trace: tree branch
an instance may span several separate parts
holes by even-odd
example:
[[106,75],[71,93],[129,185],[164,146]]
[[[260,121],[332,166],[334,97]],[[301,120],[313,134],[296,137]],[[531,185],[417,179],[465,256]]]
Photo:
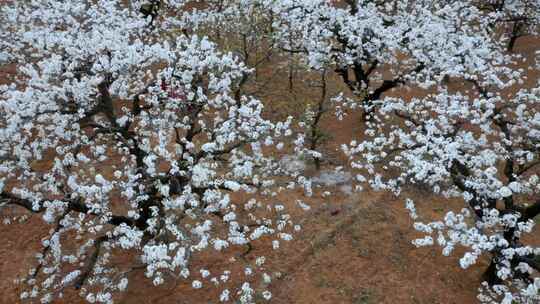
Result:
[[[11,205],[15,205],[20,206],[24,208],[33,213],[42,213],[47,209],[41,205],[36,211],[33,207],[33,202],[29,200],[19,198],[9,193],[3,192],[0,195],[0,199],[4,200],[6,204]],[[104,216],[101,214],[93,212],[84,204],[79,200],[75,201],[67,201],[68,205],[66,211],[66,212],[73,211],[86,214],[97,216]],[[135,223],[134,219],[124,216],[112,215],[107,223],[112,225],[117,226],[121,224],[125,224],[132,227]]]
[[101,236],[94,241],[94,251],[87,265],[85,270],[83,271],[74,285],[75,289],[80,289],[84,284],[90,274],[91,274],[98,259],[100,254],[102,244],[110,239],[109,238],[108,236]]

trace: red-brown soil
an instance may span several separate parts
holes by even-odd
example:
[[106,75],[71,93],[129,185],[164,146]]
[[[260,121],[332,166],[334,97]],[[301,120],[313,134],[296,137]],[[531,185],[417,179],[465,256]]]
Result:
[[[313,207],[310,211],[293,211],[294,216],[302,223],[302,232],[296,235],[296,240],[283,245],[282,249],[265,255],[269,256],[268,269],[281,272],[281,276],[273,281],[268,288],[274,296],[269,303],[288,304],[318,304],[423,303],[427,304],[438,303],[476,303],[477,289],[481,280],[481,274],[486,265],[485,260],[468,270],[459,269],[459,251],[450,257],[443,257],[437,247],[417,249],[410,243],[417,235],[412,228],[412,223],[404,207],[404,202],[390,194],[367,191],[348,196],[335,189],[330,189],[333,194],[323,199],[320,190],[316,190],[312,198],[305,197],[299,190],[280,194],[276,199],[284,202],[292,209],[297,198],[307,202]],[[0,226],[0,303],[19,303],[20,288],[13,280],[22,276],[35,264],[34,255],[40,248],[40,241],[47,233],[50,227],[43,224],[38,215],[33,215],[23,222]],[[130,276],[131,282],[127,292],[118,299],[118,303],[183,303],[187,304],[216,303],[217,291],[211,288],[194,291],[188,282],[172,280],[159,287],[154,287],[141,271],[134,271]],[[344,158],[336,151],[341,143],[348,143],[351,139],[361,137],[360,113],[352,113],[342,121],[338,121],[329,113],[322,118],[323,129],[331,136],[322,149],[337,162],[343,164]],[[316,91],[296,90],[293,98],[287,93],[285,79],[276,83],[266,90],[276,102],[269,104],[268,108],[279,116],[286,114],[301,115],[303,108],[297,106],[317,97]],[[419,213],[426,219],[438,219],[448,208],[459,209],[464,205],[459,201],[448,201],[420,189],[410,187],[407,194],[416,201]],[[520,39],[517,50],[529,55],[540,48],[539,40]],[[21,209],[3,208],[0,212],[0,216],[7,217],[24,214]],[[56,303],[82,303],[74,291],[67,291],[65,300]],[[269,250],[265,244],[255,248],[247,259]],[[332,82],[329,95],[343,89],[339,82]],[[206,262],[227,263],[214,256],[206,256]],[[415,91],[396,91],[391,94],[414,96]],[[533,237],[536,242],[540,239],[537,232]],[[2,68],[1,73],[7,73],[8,69]]]

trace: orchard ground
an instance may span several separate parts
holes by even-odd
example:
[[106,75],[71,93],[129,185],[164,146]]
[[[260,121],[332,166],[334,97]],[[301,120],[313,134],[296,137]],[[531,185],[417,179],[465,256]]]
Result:
[[[416,249],[410,242],[419,235],[411,228],[413,223],[404,207],[404,199],[396,199],[392,194],[367,190],[351,194],[346,191],[349,182],[346,178],[324,189],[315,187],[313,197],[306,197],[300,189],[281,193],[274,199],[285,204],[302,225],[302,231],[296,235],[294,241],[282,244],[280,250],[274,251],[267,245],[254,245],[254,250],[243,258],[240,251],[237,258],[253,259],[262,254],[268,257],[266,266],[275,278],[268,288],[272,293],[271,303],[333,303],[350,303],[357,304],[382,303],[476,303],[477,288],[482,280],[482,273],[487,266],[487,259],[474,266],[472,271],[465,271],[459,267],[459,253],[445,258],[437,247]],[[34,254],[40,251],[40,241],[47,233],[48,228],[37,215],[17,219],[16,223],[0,226],[0,303],[18,303],[20,290],[15,280],[25,275],[35,262]],[[130,273],[130,285],[127,292],[119,296],[117,303],[182,303],[187,304],[214,303],[220,289],[205,285],[202,290],[194,290],[189,281],[171,280],[156,288],[144,275],[144,270],[140,269]],[[293,115],[298,118],[309,101],[317,98],[317,90],[308,87],[298,78],[291,91],[287,86],[286,77],[273,77],[264,73],[265,69],[261,68],[258,76],[262,84],[267,79],[273,78],[264,89],[264,100],[267,104],[268,113],[282,117]],[[320,148],[331,164],[323,164],[323,170],[330,170],[342,164],[347,172],[346,160],[339,150],[340,144],[350,142],[352,138],[361,139],[362,131],[360,112],[351,112],[340,122],[329,112],[323,116],[322,128],[329,136]],[[449,207],[458,210],[465,206],[460,200],[444,200],[419,186],[410,185],[406,195],[416,201],[419,214],[424,219],[439,219]],[[540,39],[520,38],[515,49],[527,58],[522,67],[527,69],[535,50],[540,49]],[[24,210],[11,207],[0,210],[1,218],[11,218],[25,214]],[[67,288],[63,303],[77,303],[81,301],[72,288]],[[347,90],[331,75],[329,86],[331,93]],[[395,90],[390,93],[409,97],[423,93],[413,90]],[[227,262],[207,253],[202,259],[226,266]],[[307,176],[316,177],[321,176],[310,163],[306,163]],[[308,203],[312,208],[304,212],[295,206],[297,199]],[[14,66],[0,69],[0,78],[11,77]],[[533,244],[540,244],[540,235],[537,228],[531,235]],[[537,71],[529,70],[528,75],[532,84],[538,78]],[[132,260],[128,255],[117,257],[119,263]],[[329,191],[331,195],[323,195],[323,191]]]

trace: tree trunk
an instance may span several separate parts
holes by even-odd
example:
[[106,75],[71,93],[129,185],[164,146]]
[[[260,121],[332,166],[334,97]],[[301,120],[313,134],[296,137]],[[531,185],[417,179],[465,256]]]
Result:
[[483,275],[484,280],[491,286],[499,284],[503,281],[497,276],[497,269],[496,265],[495,258],[493,257],[488,267],[485,271]]

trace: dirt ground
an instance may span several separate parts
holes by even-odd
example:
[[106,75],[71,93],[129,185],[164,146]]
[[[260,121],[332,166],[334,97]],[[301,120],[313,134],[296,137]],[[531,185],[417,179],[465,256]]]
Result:
[[[341,303],[367,304],[374,303],[475,303],[476,289],[480,282],[480,276],[485,263],[481,263],[471,270],[465,271],[459,268],[458,256],[442,257],[439,249],[433,248],[416,249],[410,242],[416,236],[403,202],[390,194],[369,192],[347,195],[336,189],[330,189],[333,195],[323,198],[320,190],[315,190],[313,198],[307,198],[299,191],[281,194],[277,199],[302,200],[310,203],[311,211],[296,211],[295,218],[300,218],[303,228],[294,241],[268,256],[268,268],[281,273],[281,277],[270,284],[269,289],[273,294],[272,303],[326,303],[330,304]],[[17,303],[20,290],[13,280],[23,275],[35,262],[33,256],[39,249],[40,240],[50,227],[44,226],[39,216],[32,216],[24,223],[16,223],[1,226],[0,237],[3,241],[0,245],[0,303]],[[217,292],[211,288],[195,291],[185,282],[173,282],[155,288],[140,270],[130,275],[130,287],[117,303],[183,303],[187,304],[216,303]],[[459,202],[445,202],[434,196],[413,189],[410,197],[424,197],[418,203],[419,212],[430,219],[442,215],[446,204],[452,204],[459,208]],[[339,127],[341,132],[353,130],[351,125],[358,122],[358,115],[350,115]],[[65,301],[56,303],[83,303],[73,292],[67,291]],[[252,256],[267,248],[256,248]]]
[[[417,235],[412,228],[412,223],[404,207],[404,202],[390,194],[367,191],[348,195],[336,188],[329,197],[321,197],[321,190],[316,189],[313,198],[308,198],[300,191],[282,193],[277,199],[287,200],[290,206],[297,198],[310,203],[311,211],[295,211],[293,215],[302,223],[302,230],[293,241],[283,246],[281,250],[267,254],[269,258],[268,268],[281,273],[268,287],[273,295],[270,303],[283,304],[352,304],[397,303],[426,304],[477,303],[476,294],[486,262],[482,261],[469,270],[459,268],[459,254],[443,257],[438,247],[417,248],[410,243]],[[45,236],[50,227],[43,224],[39,215],[31,216],[22,223],[0,224],[0,303],[19,303],[20,286],[14,281],[23,275],[35,264],[34,255],[39,251],[41,238]],[[172,281],[160,287],[154,287],[141,271],[134,271],[130,276],[130,288],[118,299],[118,303],[140,304],[145,303],[178,303],[191,304],[216,303],[216,291],[210,288],[194,291],[188,282]],[[340,143],[346,143],[361,134],[360,115],[353,112],[342,121],[338,121],[329,114],[323,117],[323,127],[331,136],[322,149],[337,162],[344,162],[337,151]],[[415,200],[420,214],[427,219],[435,219],[443,215],[448,208],[460,209],[464,204],[459,201],[448,201],[432,195],[422,189],[410,187],[407,194]],[[267,105],[274,113],[301,115],[302,109],[295,106],[294,100],[300,103],[316,97],[315,93],[304,93],[300,90],[295,92],[295,100],[287,99]],[[525,38],[519,41],[517,51],[529,56],[540,47],[540,41]],[[83,303],[73,291],[67,291],[64,300],[54,303]],[[287,95],[283,88],[285,84],[278,83],[267,89],[268,94],[278,94],[282,97]],[[2,209],[0,216],[5,217],[22,214],[22,209]],[[0,72],[0,80],[13,73],[13,67],[4,67]],[[246,258],[251,258],[270,249],[262,245]],[[335,92],[344,89],[335,81],[330,89]],[[415,95],[414,91],[396,91],[391,94],[402,94]],[[226,263],[213,256],[207,256],[217,264]],[[539,241],[540,237],[535,233],[533,242]]]

